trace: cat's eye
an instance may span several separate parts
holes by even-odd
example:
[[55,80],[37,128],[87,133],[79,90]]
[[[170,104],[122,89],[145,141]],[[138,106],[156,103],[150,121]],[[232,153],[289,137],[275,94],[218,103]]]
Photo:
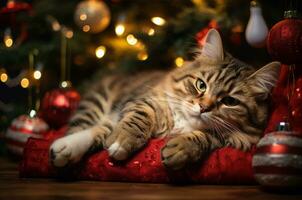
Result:
[[203,93],[205,92],[207,87],[203,80],[199,79],[197,79],[196,84],[196,88]]
[[227,96],[223,98],[222,98],[220,102],[227,106],[235,106],[241,103],[240,102],[238,99],[228,96]]

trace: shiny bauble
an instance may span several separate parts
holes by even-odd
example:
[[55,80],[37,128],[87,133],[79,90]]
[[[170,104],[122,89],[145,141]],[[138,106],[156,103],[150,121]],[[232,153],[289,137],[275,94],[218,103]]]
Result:
[[267,134],[261,139],[257,145],[257,150],[253,157],[252,164],[255,178],[259,184],[265,187],[272,188],[294,188],[302,186],[302,137],[301,135],[291,131],[276,131]]
[[77,107],[79,103],[80,99],[80,95],[75,89],[69,88],[64,89],[62,88],[58,88],[60,89],[55,89],[50,91],[46,93],[42,100],[40,113],[39,114],[51,127],[55,128],[59,128],[63,126],[64,125],[66,125],[71,115],[73,114]]
[[22,115],[17,118],[13,120],[11,124],[7,130],[5,137],[7,142],[7,147],[10,152],[18,156],[22,156],[24,147],[28,139],[28,138],[32,137],[37,138],[43,138],[44,135],[47,131],[49,127],[48,126],[41,118],[37,117],[31,117],[27,115]]
[[75,23],[85,32],[94,33],[98,33],[102,31],[109,25],[111,18],[111,16],[110,11],[108,7],[103,1],[95,0],[86,0],[79,3],[76,8],[74,16]]
[[289,18],[281,21],[274,25],[271,29],[268,35],[267,44],[267,48],[269,53],[273,59],[280,61],[285,64],[301,64],[302,62],[302,20],[295,18]]
[[247,26],[245,34],[247,42],[253,47],[257,48],[261,48],[265,46],[266,42],[266,38],[268,33],[268,29],[265,21],[262,15],[262,11],[260,6],[255,2],[257,1],[253,1],[251,2],[250,13],[250,17]]

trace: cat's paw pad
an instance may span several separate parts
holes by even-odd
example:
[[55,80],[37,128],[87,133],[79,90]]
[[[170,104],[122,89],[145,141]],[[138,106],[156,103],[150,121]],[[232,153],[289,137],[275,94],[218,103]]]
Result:
[[50,149],[50,160],[53,166],[58,167],[62,167],[66,166],[69,162],[71,157],[72,149],[69,143],[66,142],[64,138],[56,140],[51,146]]
[[128,155],[128,153],[121,144],[117,141],[115,142],[109,146],[108,150],[109,156],[115,159],[116,160],[123,160],[127,159]]
[[193,160],[192,157],[196,156],[197,149],[196,149],[195,145],[191,144],[183,138],[181,137],[177,137],[168,141],[166,145],[162,148],[161,152],[161,156],[162,162],[166,167],[171,169],[178,170],[184,167],[189,163],[195,161],[195,157]]

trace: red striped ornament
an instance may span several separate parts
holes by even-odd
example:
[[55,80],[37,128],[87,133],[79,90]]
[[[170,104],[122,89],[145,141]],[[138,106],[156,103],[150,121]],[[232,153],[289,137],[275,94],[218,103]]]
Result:
[[253,157],[252,164],[255,178],[261,185],[269,187],[295,187],[299,186],[302,187],[302,138],[301,134],[289,131],[275,131],[277,132],[272,132],[266,135],[261,139],[257,145],[257,149]]
[[8,129],[6,133],[6,141],[7,147],[10,152],[19,156],[23,155],[23,149],[27,141],[30,137],[39,138],[43,138],[43,134],[48,130],[48,125],[40,118],[36,117],[32,118],[26,115],[22,115],[15,119],[14,119],[11,125]]

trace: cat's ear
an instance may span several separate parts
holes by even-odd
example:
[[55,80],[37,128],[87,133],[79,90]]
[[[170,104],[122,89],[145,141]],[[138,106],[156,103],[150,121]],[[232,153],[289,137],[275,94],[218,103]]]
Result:
[[271,62],[258,70],[255,72],[249,77],[251,86],[253,87],[255,92],[260,93],[269,93],[271,90],[275,85],[278,79],[280,71],[281,63],[279,62]]
[[211,60],[218,61],[223,61],[224,59],[224,54],[222,41],[219,32],[215,29],[210,29],[205,37],[205,43],[201,51],[201,55],[206,57]]

